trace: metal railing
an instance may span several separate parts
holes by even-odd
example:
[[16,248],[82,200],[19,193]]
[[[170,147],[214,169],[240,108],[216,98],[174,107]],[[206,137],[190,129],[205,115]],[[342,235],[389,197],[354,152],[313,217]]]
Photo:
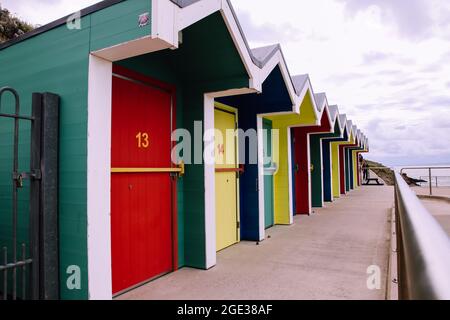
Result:
[[[400,174],[403,174],[405,170],[428,170],[428,177],[429,195],[431,196],[433,195],[433,191],[432,174],[432,170],[450,170],[450,167],[442,166],[437,166],[433,167],[407,167],[403,168],[400,170]],[[437,181],[436,179],[436,183],[437,185]]]
[[409,187],[400,174],[395,172],[395,207],[397,226],[398,273],[399,299],[434,299],[445,300],[450,299],[450,238]]
[[[431,179],[431,181],[434,187],[438,188],[441,187],[450,187],[450,185],[440,182],[441,181],[444,179],[446,179],[450,181],[450,176],[432,176]],[[426,186],[428,186],[429,181],[425,181],[427,182],[418,182],[418,183],[421,187],[423,183]],[[421,180],[425,179],[429,179],[429,176],[419,176],[420,181]]]
[[[0,205],[4,206],[5,200],[11,203],[11,212],[2,209],[0,213],[0,225],[10,227],[10,231],[0,238],[0,300],[51,299],[59,299],[59,261],[58,230],[58,166],[59,96],[49,93],[33,93],[32,97],[31,116],[21,115],[20,101],[18,92],[10,87],[0,88],[0,119],[9,118],[12,122],[12,151],[10,156],[6,156],[2,162],[2,166],[11,162],[10,180],[3,184],[10,184],[12,194],[6,196]],[[29,140],[29,164],[24,165],[19,162],[19,145],[22,134],[26,135],[25,139]],[[13,96],[15,109],[12,113],[6,113],[2,111],[2,96],[7,93]],[[28,213],[19,207],[19,195],[29,191],[28,199],[23,196],[23,202],[28,202]],[[30,126],[30,130],[19,130],[21,125],[26,120]],[[24,236],[19,233],[21,229],[28,233],[28,241],[23,240]],[[28,188],[24,188],[24,180],[29,180]],[[27,172],[21,172],[22,166],[28,167]],[[6,154],[8,148],[2,148],[1,152]],[[2,171],[10,170],[3,167]]]

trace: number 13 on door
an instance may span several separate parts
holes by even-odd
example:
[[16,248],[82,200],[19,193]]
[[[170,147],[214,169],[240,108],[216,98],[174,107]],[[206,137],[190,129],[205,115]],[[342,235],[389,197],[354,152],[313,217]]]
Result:
[[136,135],[137,144],[139,149],[147,149],[149,146],[149,137],[148,133],[144,133],[140,132]]

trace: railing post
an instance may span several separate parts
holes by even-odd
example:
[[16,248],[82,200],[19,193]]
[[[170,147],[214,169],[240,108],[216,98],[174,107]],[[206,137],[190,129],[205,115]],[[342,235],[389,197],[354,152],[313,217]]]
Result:
[[432,181],[431,170],[431,166],[429,169],[429,185],[430,197],[432,194]]

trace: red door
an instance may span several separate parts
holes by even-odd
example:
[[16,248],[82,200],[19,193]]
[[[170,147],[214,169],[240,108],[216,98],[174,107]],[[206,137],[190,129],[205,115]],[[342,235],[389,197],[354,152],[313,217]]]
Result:
[[295,210],[294,214],[309,214],[309,172],[310,168],[308,154],[308,135],[303,132],[301,128],[296,128],[292,129],[294,141],[293,151],[294,171],[295,195],[294,194],[295,206]]
[[112,277],[113,295],[117,293],[173,270],[173,211],[172,200],[174,195],[172,178],[168,172],[143,172],[138,169],[148,168],[172,168],[171,159],[172,102],[170,93],[143,82],[114,76],[112,95],[112,144],[111,205],[112,261]]
[[340,172],[340,192],[341,194],[345,194],[346,192],[346,181],[345,177],[346,173],[345,158],[345,150],[343,145],[340,145],[339,148],[339,152]]

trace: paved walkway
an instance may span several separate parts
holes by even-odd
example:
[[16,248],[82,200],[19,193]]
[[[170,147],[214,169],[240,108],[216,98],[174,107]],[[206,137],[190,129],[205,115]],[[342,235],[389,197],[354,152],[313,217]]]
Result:
[[[268,238],[258,246],[253,242],[242,242],[223,251],[218,254],[217,266],[207,271],[185,268],[156,280],[119,297],[121,299],[246,299],[384,299],[386,290],[387,261],[389,252],[389,230],[388,215],[393,203],[393,187],[384,187],[369,186],[359,188],[324,208],[316,209],[312,216],[295,216],[293,226],[275,226],[267,231]],[[381,268],[381,290],[371,290],[367,288],[367,268],[373,264]]]
[[441,225],[450,237],[450,202],[448,201],[437,199],[420,199],[424,205],[429,211],[436,219]]
[[[437,187],[439,188],[433,187],[433,195],[436,196],[442,196],[449,197],[450,199],[450,187]],[[412,187],[411,189],[418,195],[429,195],[429,187]]]

